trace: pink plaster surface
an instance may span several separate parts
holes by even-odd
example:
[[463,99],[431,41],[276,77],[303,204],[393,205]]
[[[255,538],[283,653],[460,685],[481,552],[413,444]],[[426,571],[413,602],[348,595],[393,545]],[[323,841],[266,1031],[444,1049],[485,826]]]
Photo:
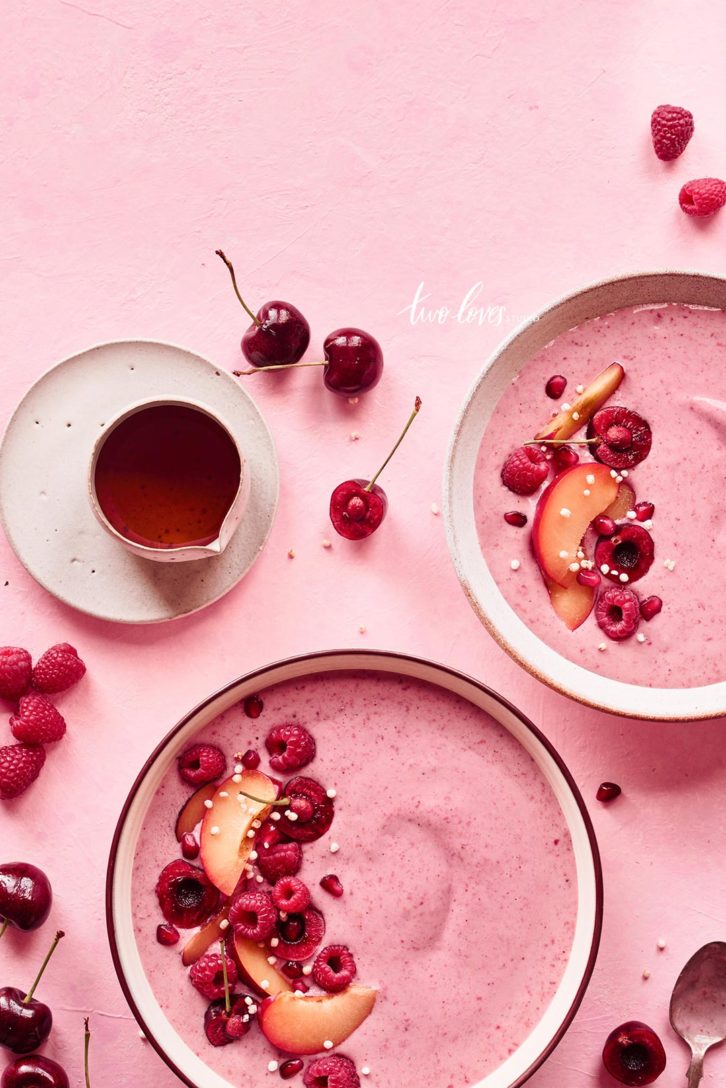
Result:
[[[32,380],[56,360],[101,340],[138,336],[172,340],[233,368],[244,323],[213,250],[222,244],[234,259],[251,302],[289,296],[312,322],[311,358],[330,329],[351,322],[375,332],[385,347],[388,368],[379,387],[354,408],[326,394],[315,371],[252,386],[277,440],[282,472],[281,507],[267,550],[245,582],[212,609],[171,626],[130,630],[87,619],[58,604],[31,581],[4,542],[0,548],[1,640],[42,648],[64,638],[77,645],[90,665],[88,682],[62,699],[70,736],[51,753],[40,784],[2,812],[2,856],[29,859],[47,868],[58,895],[53,920],[69,934],[42,989],[58,1020],[48,1052],[67,1062],[73,1083],[80,1079],[82,1016],[92,1010],[96,1082],[174,1084],[174,1077],[138,1035],[113,974],[104,928],[103,888],[108,847],[120,805],[149,749],[192,704],[235,675],[287,654],[348,645],[391,648],[432,657],[475,674],[518,703],[562,750],[590,805],[603,852],[607,886],[603,948],[589,993],[568,1037],[531,1083],[536,1088],[606,1087],[598,1056],[606,1033],[624,1018],[644,1019],[662,1032],[671,1064],[659,1083],[680,1086],[687,1057],[667,1027],[667,999],[679,968],[702,942],[726,937],[726,897],[723,721],[691,726],[629,723],[580,708],[542,687],[510,661],[479,626],[456,581],[433,503],[440,503],[443,458],[459,406],[479,368],[511,322],[587,281],[634,269],[683,266],[722,273],[726,217],[704,225],[686,219],[677,208],[677,190],[687,178],[725,172],[723,14],[702,0],[688,8],[662,1],[548,4],[423,0],[419,3],[261,3],[122,0],[5,0],[0,106],[2,422]],[[361,548],[336,539],[326,551],[328,492],[341,478],[373,471],[417,395],[425,401],[421,416],[385,480],[392,510],[381,532]],[[660,100],[687,104],[696,114],[696,136],[681,162],[665,167],[649,151],[648,116]],[[483,283],[478,303],[506,307],[505,325],[411,324],[404,312],[421,280],[433,306],[455,309],[474,283]],[[1,982],[26,983],[51,934],[49,927],[27,938],[7,934],[0,948]],[[626,795],[609,809],[592,800],[603,777],[621,781]],[[726,1077],[726,1050],[708,1058],[706,1086]]]

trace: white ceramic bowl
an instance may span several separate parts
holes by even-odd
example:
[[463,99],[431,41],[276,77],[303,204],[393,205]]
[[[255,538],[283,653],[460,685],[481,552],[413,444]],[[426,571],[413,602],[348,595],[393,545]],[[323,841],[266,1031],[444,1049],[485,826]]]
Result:
[[518,328],[492,356],[477,379],[456,424],[446,464],[445,481],[445,517],[449,547],[459,579],[474,610],[499,644],[528,671],[556,690],[587,705],[630,717],[657,720],[698,720],[726,714],[726,680],[702,687],[662,689],[629,684],[600,675],[569,661],[548,646],[526,626],[502,595],[481,551],[476,528],[473,496],[475,468],[482,437],[501,395],[531,357],[561,333],[585,321],[627,306],[671,302],[726,309],[726,279],[704,274],[676,271],[634,274],[597,283],[560,300]]
[[132,788],[119,819],[109,858],[106,903],[108,932],[115,966],[123,991],[145,1035],[176,1075],[191,1088],[233,1088],[229,1083],[209,1068],[174,1030],[159,1005],[143,969],[134,935],[131,882],[134,853],[145,815],[164,775],[179,753],[199,731],[216,716],[247,695],[279,682],[314,674],[359,669],[393,673],[431,682],[468,700],[500,722],[530,754],[561,805],[570,832],[577,873],[578,908],[572,949],[557,991],[535,1028],[505,1062],[472,1088],[517,1088],[539,1067],[561,1039],[578,1009],[594,967],[602,924],[602,874],[594,832],[582,798],[562,759],[542,734],[510,704],[478,682],[441,665],[396,654],[368,651],[333,651],[288,659],[238,679],[200,704],[174,728],[151,755]]

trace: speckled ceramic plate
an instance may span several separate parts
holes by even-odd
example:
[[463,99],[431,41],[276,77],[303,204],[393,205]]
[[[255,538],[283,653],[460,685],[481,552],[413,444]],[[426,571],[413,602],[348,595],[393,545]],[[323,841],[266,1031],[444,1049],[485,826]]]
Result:
[[[254,402],[233,377],[198,355],[171,345],[147,341],[124,341],[97,346],[63,361],[40,378],[22,400],[9,423],[0,450],[0,514],[11,545],[26,569],[44,588],[70,606],[102,619],[131,624],[165,621],[194,612],[215,601],[237,584],[257,558],[270,532],[278,500],[278,465],[272,437]],[[222,415],[247,459],[252,487],[243,520],[222,556],[177,565],[153,562],[134,556],[104,531],[93,515],[87,493],[88,468],[95,441],[107,421],[139,399],[177,395],[201,402]]]
[[[139,773],[122,810],[111,848],[107,875],[106,918],[114,963],[123,991],[146,1037],[184,1084],[192,1088],[231,1088],[232,1084],[262,1085],[270,1075],[265,1070],[259,1077],[245,1068],[242,1055],[238,1074],[231,1081],[212,1069],[177,1031],[144,968],[135,927],[133,883],[134,862],[147,814],[164,778],[178,755],[210,722],[252,693],[268,691],[276,685],[308,679],[334,681],[335,676],[354,670],[368,675],[371,685],[382,675],[428,683],[443,692],[450,692],[490,715],[531,757],[562,812],[570,836],[577,882],[577,902],[569,957],[563,960],[558,987],[527,1037],[512,1046],[510,1055],[472,1088],[518,1088],[541,1065],[563,1037],[580,1004],[595,965],[602,924],[603,885],[599,855],[593,828],[581,795],[564,762],[547,738],[511,704],[476,680],[433,662],[388,652],[339,650],[309,654],[275,663],[231,682],[191,710],[160,743]],[[487,989],[487,1001],[496,1002],[496,992]],[[389,1083],[384,1076],[375,1083]]]
[[456,425],[447,460],[445,483],[445,516],[449,548],[462,586],[475,612],[503,648],[528,671],[553,688],[585,704],[625,716],[657,720],[693,720],[719,716],[726,712],[726,681],[691,688],[659,688],[622,682],[596,673],[566,659],[539,638],[506,601],[487,564],[478,539],[474,506],[474,483],[476,464],[482,437],[504,391],[536,352],[562,333],[590,319],[628,306],[672,302],[726,309],[726,279],[698,273],[672,271],[634,274],[601,282],[558,301],[519,328],[492,356],[475,382]]

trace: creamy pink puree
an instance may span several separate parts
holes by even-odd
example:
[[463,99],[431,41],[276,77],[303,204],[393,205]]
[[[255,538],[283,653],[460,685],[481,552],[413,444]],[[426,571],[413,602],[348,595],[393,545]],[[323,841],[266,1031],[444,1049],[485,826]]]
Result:
[[[628,308],[588,322],[565,333],[535,355],[503,395],[484,434],[476,472],[475,509],[482,551],[502,593],[521,618],[544,642],[570,660],[610,677],[646,686],[685,687],[710,684],[724,679],[724,558],[726,554],[725,482],[726,400],[726,312],[670,304],[656,308]],[[604,636],[592,615],[573,633],[555,616],[529,547],[529,536],[538,494],[526,499],[512,494],[501,484],[500,469],[506,455],[545,424],[554,406],[543,391],[548,377],[559,372],[569,379],[562,401],[573,401],[577,384],[587,384],[614,360],[623,362],[627,377],[608,404],[622,403],[648,419],[653,433],[652,452],[628,475],[638,500],[656,504],[652,533],[656,559],[648,573],[632,587],[643,598],[654,594],[663,598],[663,612],[638,628],[647,638],[642,644],[633,637],[618,644]],[[525,530],[504,523],[503,513],[519,509],[530,516]],[[663,566],[666,558],[676,562],[673,572]],[[511,569],[512,558],[522,561],[516,572]],[[603,640],[608,646],[604,652],[597,650]]]
[[[252,746],[264,753],[263,741],[272,725],[292,720],[307,726],[317,740],[318,758],[303,772],[338,790],[333,828],[319,841],[305,847],[302,873],[327,921],[325,943],[347,943],[357,959],[358,981],[381,989],[375,1011],[338,1051],[372,1070],[363,1083],[411,1088],[464,1088],[478,1081],[513,1051],[538,1021],[559,984],[572,942],[577,901],[574,859],[565,822],[556,800],[533,761],[507,731],[472,704],[428,684],[380,674],[346,673],[283,683],[263,692],[264,714],[254,722],[237,705],[216,719],[199,737],[231,752]],[[189,792],[172,767],[147,814],[134,865],[133,890],[136,933],[142,961],[162,1008],[180,1035],[212,1068],[235,1085],[255,1087],[272,1081],[266,1063],[285,1058],[269,1045],[257,1027],[240,1042],[215,1050],[202,1032],[206,1000],[193,989],[179,960],[179,948],[162,948],[154,934],[161,917],[153,888],[162,866],[180,856],[173,834],[174,815]],[[320,878],[333,871],[346,888],[342,899],[335,899],[318,887]],[[331,855],[330,841],[339,842],[341,851]]]

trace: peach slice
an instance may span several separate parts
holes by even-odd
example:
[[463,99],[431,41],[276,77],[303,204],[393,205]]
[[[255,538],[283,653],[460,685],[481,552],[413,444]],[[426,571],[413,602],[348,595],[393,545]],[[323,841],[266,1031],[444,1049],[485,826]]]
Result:
[[580,585],[576,580],[576,576],[572,574],[572,581],[565,587],[559,585],[555,582],[545,577],[545,583],[549,593],[552,606],[557,615],[571,631],[575,630],[586,620],[593,608],[597,594],[593,587]]
[[591,419],[617,389],[625,376],[625,371],[620,363],[614,362],[598,375],[572,403],[568,409],[559,413],[556,417],[548,422],[535,436],[536,440],[552,439],[565,440],[572,436]]
[[219,941],[224,935],[225,930],[220,928],[220,924],[227,916],[230,904],[228,902],[217,915],[208,922],[189,939],[184,946],[181,956],[184,966],[188,966],[195,962],[206,952],[215,941]]
[[636,499],[636,495],[634,490],[630,484],[623,481],[619,484],[617,493],[614,501],[603,513],[609,517],[616,521],[625,518],[628,511],[634,509]]
[[[200,858],[207,876],[224,895],[232,895],[243,872],[253,845],[254,833],[253,822],[264,821],[278,795],[278,786],[265,774],[257,770],[246,770],[223,781],[212,798],[212,807],[206,809],[202,822],[200,840]],[[253,801],[247,794],[258,799]]]
[[291,993],[281,993],[262,1002],[258,1014],[260,1027],[270,1043],[281,1050],[294,1055],[316,1054],[326,1049],[325,1042],[332,1043],[335,1048],[346,1040],[366,1019],[375,1005],[377,990],[360,985],[351,985],[341,993],[298,997]]
[[[232,948],[240,973],[240,977],[262,997],[272,997],[285,992],[292,992],[292,986],[285,976],[280,973],[267,960],[272,951],[266,946],[262,947],[256,942],[235,934]],[[267,985],[263,986],[264,981]]]
[[532,528],[532,545],[536,559],[544,575],[565,589],[570,586],[572,572],[569,565],[574,562],[583,537],[591,521],[605,510],[615,499],[619,487],[607,467],[598,463],[576,464],[558,475],[542,494],[538,502]]
[[178,814],[175,827],[176,840],[180,842],[184,835],[193,831],[204,817],[206,810],[204,802],[212,799],[218,787],[214,782],[201,787],[190,796],[181,808]]

